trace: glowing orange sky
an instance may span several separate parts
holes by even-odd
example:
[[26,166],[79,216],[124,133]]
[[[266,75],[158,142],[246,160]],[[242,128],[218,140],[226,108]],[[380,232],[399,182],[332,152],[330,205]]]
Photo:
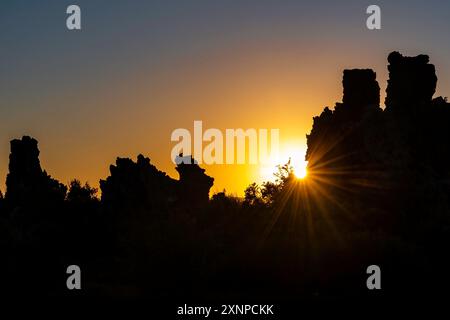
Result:
[[[237,10],[234,3],[225,13],[210,4],[203,4],[208,12],[199,10],[196,5],[185,5],[172,16],[173,6],[143,11],[137,3],[124,10],[119,3],[106,10],[93,2],[80,2],[93,18],[79,34],[69,34],[63,29],[58,29],[60,10],[56,5],[42,8],[37,5],[25,13],[23,8],[13,8],[2,22],[9,27],[1,29],[0,37],[5,49],[0,53],[2,60],[10,62],[0,78],[0,94],[2,98],[0,136],[0,178],[3,182],[7,172],[10,139],[30,135],[39,140],[42,168],[65,184],[75,177],[98,187],[98,181],[109,175],[109,167],[118,156],[134,158],[141,153],[151,158],[152,163],[173,177],[178,178],[170,157],[171,150],[175,143],[170,140],[172,131],[178,127],[192,130],[194,120],[202,120],[204,128],[280,129],[281,152],[286,153],[282,146],[297,146],[302,152],[306,150],[306,134],[310,132],[313,116],[320,114],[324,106],[331,106],[342,97],[342,71],[346,68],[373,68],[377,73],[383,102],[387,76],[386,59],[389,52],[399,50],[406,55],[429,54],[438,72],[438,96],[450,93],[450,68],[446,61],[450,53],[450,47],[434,36],[435,27],[428,25],[406,23],[413,13],[414,21],[420,21],[421,11],[404,13],[401,7],[387,7],[397,17],[387,16],[384,21],[386,27],[376,32],[370,32],[365,28],[363,11],[357,4],[333,6],[303,7],[296,3],[281,6],[276,2],[256,10],[250,5]],[[245,187],[253,181],[261,181],[260,167],[252,165],[205,165],[206,173],[216,178],[212,192],[223,190],[241,195]],[[21,25],[35,21],[37,15],[44,18],[39,25]],[[345,20],[338,14],[349,14]],[[14,19],[20,13],[24,19]],[[122,24],[110,24],[117,19]]]
[[[306,149],[306,135],[311,128],[313,116],[319,114],[323,107],[341,99],[341,70],[346,66],[336,67],[336,62],[325,64],[320,56],[306,56],[299,52],[287,54],[283,53],[266,55],[256,50],[247,49],[242,53],[203,57],[191,57],[178,60],[177,70],[153,70],[151,79],[147,79],[146,72],[126,75],[126,80],[119,81],[111,88],[111,81],[79,87],[77,91],[68,91],[58,96],[48,97],[40,103],[50,103],[55,106],[63,104],[68,108],[62,111],[56,108],[45,114],[30,115],[20,121],[21,125],[12,136],[31,134],[39,139],[42,166],[53,176],[65,183],[76,177],[97,186],[98,180],[108,175],[108,168],[117,156],[135,158],[139,152],[150,157],[153,164],[173,177],[178,178],[170,159],[170,152],[175,143],[170,141],[171,131],[177,128],[193,129],[193,121],[201,119],[205,128],[216,128],[224,130],[228,128],[280,128],[280,152],[286,150],[285,145],[298,146],[303,153]],[[224,190],[241,195],[246,186],[254,181],[261,182],[259,165],[202,165],[215,180],[213,192]],[[8,148],[7,141],[3,141],[2,156],[0,169],[3,177],[6,173]],[[56,121],[57,126],[47,127],[39,124]],[[383,78],[385,71],[381,68],[381,86],[386,87]],[[384,63],[383,56],[374,60],[380,64]],[[349,61],[355,61],[354,57],[347,56]]]

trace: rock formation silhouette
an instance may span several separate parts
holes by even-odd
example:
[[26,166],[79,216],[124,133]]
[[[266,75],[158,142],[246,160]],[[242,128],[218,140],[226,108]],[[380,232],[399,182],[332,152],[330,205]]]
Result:
[[381,113],[379,93],[380,88],[377,81],[375,72],[369,69],[355,69],[351,70],[344,70],[343,83],[343,103],[336,103],[333,111],[326,107],[319,117],[313,117],[313,126],[311,132],[307,137],[307,149],[306,156],[311,172],[320,172],[337,177],[350,173],[346,168],[353,167],[353,171],[362,169],[358,165],[367,164],[367,156],[365,148],[365,124],[373,120]]
[[[308,148],[306,158],[309,162],[310,172],[326,178],[332,193],[338,194],[342,191],[342,197],[348,199],[348,193],[342,190],[352,190],[352,198],[360,201],[367,205],[394,212],[389,217],[397,215],[420,216],[419,209],[434,216],[438,210],[442,215],[449,205],[448,187],[450,154],[447,145],[450,138],[450,127],[444,123],[450,119],[450,106],[442,96],[432,100],[436,87],[437,79],[434,65],[429,64],[429,56],[405,57],[396,51],[389,54],[389,76],[385,110],[379,108],[378,87],[372,70],[344,70],[344,89],[343,103],[337,103],[333,111],[326,107],[320,116],[314,118],[313,127],[307,138]],[[424,194],[434,195],[425,201]],[[367,196],[372,196],[372,202],[368,202]],[[411,224],[413,219],[407,219]]]
[[370,69],[354,69],[352,70],[344,70],[343,81],[343,105],[350,110],[353,115],[362,114],[366,108],[374,107],[378,107],[380,102],[380,93],[379,95],[380,88],[376,79],[376,73]]
[[406,57],[395,51],[389,54],[388,58],[389,66],[388,64],[389,76],[388,85],[386,91],[387,95],[385,101],[386,109],[401,109],[423,104],[429,104],[435,92],[437,81],[434,65],[429,63],[429,57],[426,55],[419,55],[415,57]]
[[209,199],[209,191],[213,184],[214,179],[206,175],[204,169],[200,168],[194,159],[189,156],[192,160],[189,164],[182,162],[178,162],[176,169],[180,176],[180,180],[174,180],[151,164],[150,159],[138,154],[136,163],[127,158],[118,158],[115,165],[110,165],[110,171],[111,175],[105,180],[100,180],[100,187],[102,191],[102,202],[105,206],[118,208],[139,206],[154,209],[167,209],[172,206],[176,205],[180,205],[197,209],[207,204]]
[[51,178],[46,172],[42,170],[40,165],[38,144],[37,140],[27,136],[23,136],[21,140],[17,139],[11,141],[11,150],[9,166],[9,173],[6,180],[6,192],[5,197],[7,202],[10,206],[33,205],[57,202],[64,200],[67,188],[56,180]]
[[[204,173],[205,169],[200,168],[194,159],[191,157],[187,164],[185,161],[176,161],[177,164],[176,169],[180,177],[178,189],[178,194],[181,201],[187,206],[191,205],[195,208],[204,207],[208,203],[209,197],[209,191],[213,184],[214,180],[213,178],[208,176]],[[179,157],[183,158],[182,153]]]
[[150,163],[150,159],[140,154],[135,162],[127,158],[117,158],[116,164],[110,166],[110,176],[100,182],[100,186],[102,193],[101,200],[104,205],[108,207],[121,208],[134,208],[137,206],[151,209],[154,208],[167,208],[171,200],[176,196],[175,187],[176,181],[163,172],[159,171],[155,166]]

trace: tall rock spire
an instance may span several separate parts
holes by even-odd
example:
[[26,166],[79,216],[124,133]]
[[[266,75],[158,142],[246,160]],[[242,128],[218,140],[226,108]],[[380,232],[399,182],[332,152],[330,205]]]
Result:
[[46,172],[42,170],[40,165],[38,143],[36,139],[26,136],[21,139],[15,139],[10,142],[11,150],[9,158],[9,172],[6,181],[6,193],[5,197],[9,204],[14,206],[19,205],[27,205],[25,204],[36,205],[35,201],[44,202],[58,199],[63,200],[66,192],[66,187],[50,177]]
[[344,70],[343,77],[343,104],[352,109],[362,109],[368,106],[379,106],[380,101],[380,97],[379,93],[380,89],[378,82],[376,80],[376,73],[370,69],[354,69],[350,70]]
[[407,57],[395,51],[389,54],[388,58],[389,66],[388,64],[389,76],[388,85],[386,91],[386,96],[385,103],[388,110],[393,110],[397,111],[410,109],[417,105],[431,102],[436,89],[437,79],[434,65],[429,63],[429,57],[426,55],[419,55],[415,57]]

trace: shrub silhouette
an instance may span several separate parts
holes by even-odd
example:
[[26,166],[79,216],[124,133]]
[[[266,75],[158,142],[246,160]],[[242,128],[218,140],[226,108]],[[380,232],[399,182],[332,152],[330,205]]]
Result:
[[96,196],[97,192],[97,188],[92,188],[87,182],[83,187],[80,181],[76,179],[75,179],[70,182],[67,195],[67,201],[70,202],[80,203],[84,203],[97,200]]

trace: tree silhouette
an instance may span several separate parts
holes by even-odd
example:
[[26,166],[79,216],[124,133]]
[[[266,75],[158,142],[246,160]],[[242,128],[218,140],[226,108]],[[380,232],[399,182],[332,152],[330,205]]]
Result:
[[70,182],[67,195],[67,201],[72,202],[76,202],[83,203],[91,201],[96,200],[97,189],[91,187],[87,182],[83,187],[80,181],[76,179],[75,179]]

